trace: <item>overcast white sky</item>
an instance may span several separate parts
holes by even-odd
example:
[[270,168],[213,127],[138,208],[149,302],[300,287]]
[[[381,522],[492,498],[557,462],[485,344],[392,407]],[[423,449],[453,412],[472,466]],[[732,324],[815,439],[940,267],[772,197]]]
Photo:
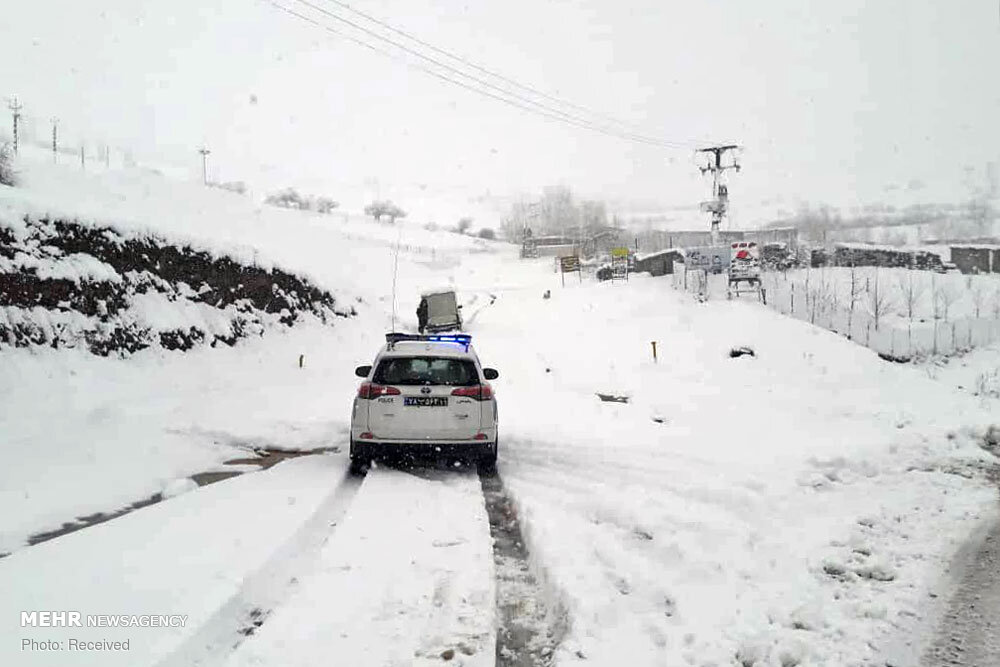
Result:
[[[744,170],[732,180],[731,194],[747,225],[765,210],[791,209],[800,200],[845,206],[881,201],[956,201],[968,197],[968,170],[1000,159],[1000,10],[997,0],[842,0],[828,3],[642,0],[508,0],[489,2],[454,0],[349,0],[352,6],[524,83],[640,126],[645,133],[684,143],[713,139],[744,144]],[[208,144],[215,178],[248,180],[260,189],[294,184],[356,205],[377,189],[424,217],[449,222],[474,194],[507,195],[559,182],[591,196],[678,205],[707,199],[708,187],[694,166],[691,152],[635,144],[549,121],[458,88],[282,13],[265,0],[106,0],[100,3],[35,0],[9,7],[0,32],[0,95],[17,94],[45,137],[47,118],[58,115],[66,137],[83,136],[200,167],[194,148]],[[350,14],[327,0],[309,0],[340,15]],[[294,0],[280,0],[300,11],[317,15]]]

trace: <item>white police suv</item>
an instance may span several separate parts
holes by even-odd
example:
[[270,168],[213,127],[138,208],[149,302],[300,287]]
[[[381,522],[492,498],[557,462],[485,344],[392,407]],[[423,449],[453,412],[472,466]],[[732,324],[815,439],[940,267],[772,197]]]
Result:
[[388,333],[385,345],[376,356],[373,366],[359,366],[354,373],[364,379],[354,400],[351,424],[350,456],[353,469],[363,468],[376,454],[413,453],[417,450],[464,458],[473,458],[488,465],[494,464],[497,456],[498,430],[496,397],[488,381],[498,378],[497,370],[482,367],[467,335],[420,335]]

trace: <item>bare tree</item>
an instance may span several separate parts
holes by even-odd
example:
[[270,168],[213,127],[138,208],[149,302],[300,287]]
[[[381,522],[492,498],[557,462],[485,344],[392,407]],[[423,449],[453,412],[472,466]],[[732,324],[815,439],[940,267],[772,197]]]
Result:
[[906,315],[906,339],[911,355],[913,352],[913,318],[917,311],[917,304],[920,303],[920,298],[923,294],[925,288],[920,282],[913,279],[916,273],[912,268],[906,271],[906,278],[900,277],[899,282],[899,290],[904,311]]
[[868,300],[868,309],[873,319],[875,330],[878,331],[882,319],[894,311],[895,305],[890,292],[882,282],[880,278],[880,272],[877,267],[875,270],[874,280],[869,281],[869,289],[867,294]]
[[815,296],[814,295],[814,291],[810,289],[811,275],[811,269],[806,269],[806,278],[804,288],[804,294],[806,309],[806,313],[810,318],[813,322],[813,305]]
[[853,339],[853,318],[856,304],[860,301],[861,295],[863,291],[862,287],[857,275],[856,266],[852,263],[851,268],[849,290],[848,339]]
[[823,315],[830,309],[835,297],[835,293],[832,283],[827,280],[826,269],[820,269],[820,276],[819,283],[813,289],[811,293],[810,318],[811,323],[815,324],[819,319],[820,323]]
[[958,300],[958,294],[947,282],[935,284],[933,296],[935,319],[943,319],[947,322],[951,306]]
[[980,279],[973,282],[970,292],[975,316],[979,320],[986,295],[985,287]]
[[912,353],[913,346],[912,333],[912,326],[916,311],[917,306],[922,295],[925,290],[925,286],[920,282],[914,279],[916,273],[912,268],[906,271],[905,277],[900,277],[898,283],[898,287],[901,294],[901,303],[905,314],[907,318],[907,332],[909,349]]
[[905,315],[910,320],[914,319],[917,306],[926,287],[920,281],[914,280],[915,270],[907,270],[905,276],[900,277],[897,284],[901,297],[900,301]]
[[939,281],[936,274],[932,274],[931,283],[931,292],[932,314],[935,320],[941,319],[941,314],[942,304],[938,296],[940,289]]
[[836,331],[835,324],[835,319],[838,313],[840,305],[840,297],[837,280],[834,278],[829,283],[828,293],[826,299],[826,304],[830,311],[830,328]]

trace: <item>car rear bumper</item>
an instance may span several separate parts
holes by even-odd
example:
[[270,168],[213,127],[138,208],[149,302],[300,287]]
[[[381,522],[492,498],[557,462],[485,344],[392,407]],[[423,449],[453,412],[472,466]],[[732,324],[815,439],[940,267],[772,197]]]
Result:
[[495,445],[495,441],[434,442],[373,441],[361,440],[355,440],[352,444],[352,456],[361,457],[388,456],[440,456],[460,458],[485,455],[491,453]]

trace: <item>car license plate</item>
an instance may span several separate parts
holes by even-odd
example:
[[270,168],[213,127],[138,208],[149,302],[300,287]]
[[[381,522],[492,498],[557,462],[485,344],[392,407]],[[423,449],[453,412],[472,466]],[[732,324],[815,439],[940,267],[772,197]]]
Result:
[[448,397],[433,397],[421,396],[419,397],[404,397],[404,406],[442,407],[446,407],[448,404]]

